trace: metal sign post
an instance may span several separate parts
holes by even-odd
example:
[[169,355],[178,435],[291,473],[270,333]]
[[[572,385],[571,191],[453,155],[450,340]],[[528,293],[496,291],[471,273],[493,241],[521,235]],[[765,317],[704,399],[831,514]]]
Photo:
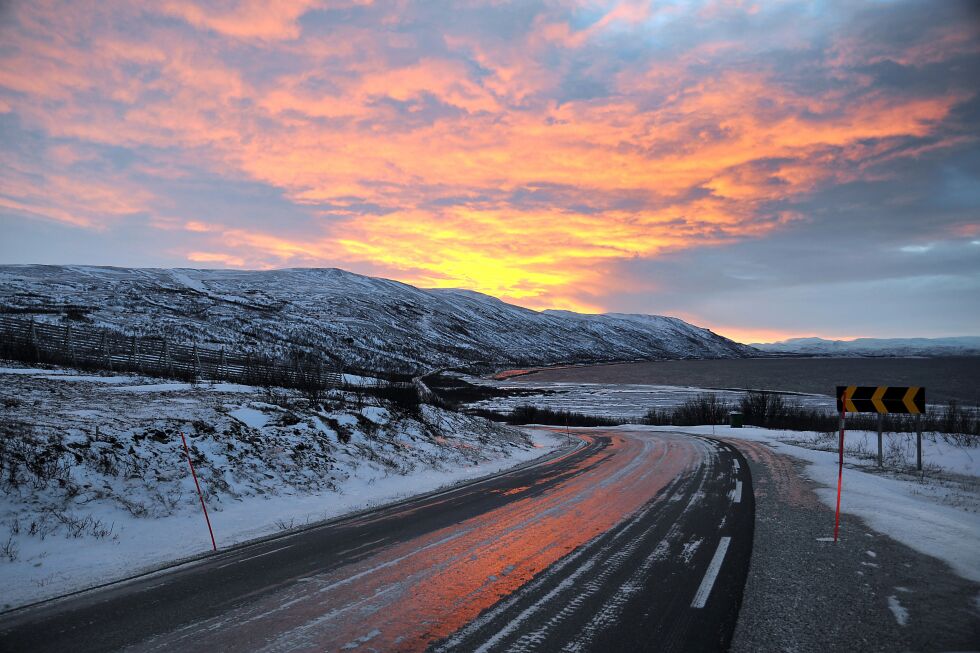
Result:
[[879,468],[883,467],[883,443],[882,441],[883,433],[884,413],[879,413],[877,423],[877,463]]
[[922,437],[921,414],[916,414],[917,449],[917,470],[921,472],[923,468],[922,467]]
[[840,415],[839,462],[837,505],[835,516],[834,541],[838,540],[843,464],[846,412],[878,413],[878,453],[877,462],[879,467],[883,467],[883,445],[882,440],[884,415],[892,413],[916,415],[917,447],[917,469],[922,471],[921,415],[925,410],[925,387],[870,386],[836,386],[837,409]]
[[845,432],[845,422],[846,414],[845,410],[841,410],[840,423],[839,450],[839,469],[837,493],[837,498],[835,515],[834,542],[838,541],[839,524],[840,516],[840,508],[842,485],[843,457]]

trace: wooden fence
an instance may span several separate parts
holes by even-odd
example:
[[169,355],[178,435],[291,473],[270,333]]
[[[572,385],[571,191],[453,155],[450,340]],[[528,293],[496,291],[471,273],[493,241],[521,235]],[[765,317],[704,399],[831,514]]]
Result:
[[251,385],[307,388],[343,386],[343,377],[337,369],[327,368],[317,357],[298,351],[290,360],[276,359],[238,351],[173,342],[163,337],[128,335],[116,331],[70,322],[59,325],[0,314],[0,357],[31,363],[51,363],[83,368],[144,374],[171,378],[220,380]]

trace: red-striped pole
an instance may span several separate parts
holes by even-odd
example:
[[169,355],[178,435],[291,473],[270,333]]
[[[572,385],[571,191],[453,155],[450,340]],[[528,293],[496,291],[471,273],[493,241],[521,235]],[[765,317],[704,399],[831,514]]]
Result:
[[211,538],[213,549],[216,553],[217,549],[213,532],[204,500],[192,461],[186,439],[182,430],[180,433],[187,458],[199,497]]
[[842,474],[844,457],[843,454],[845,431],[845,426],[846,408],[844,405],[847,396],[846,393],[842,400],[842,405],[840,425],[839,448],[839,470],[834,534],[834,542],[838,542],[838,536],[840,516],[840,508],[842,481]]

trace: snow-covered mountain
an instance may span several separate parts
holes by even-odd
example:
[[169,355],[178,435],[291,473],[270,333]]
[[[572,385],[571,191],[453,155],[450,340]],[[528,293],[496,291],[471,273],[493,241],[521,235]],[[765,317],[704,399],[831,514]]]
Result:
[[0,311],[52,322],[73,319],[130,333],[165,335],[177,341],[250,350],[276,356],[298,349],[322,352],[342,366],[406,372],[479,363],[513,366],[617,360],[745,357],[759,352],[674,317],[620,314],[587,315],[563,311],[531,311],[476,292],[444,289],[420,289],[400,282],[364,276],[337,269],[294,269],[255,271],[174,269],[130,269],[106,267],[18,265],[0,267]]
[[847,341],[839,340],[829,340],[815,337],[803,338],[794,338],[774,343],[756,343],[751,346],[770,353],[779,353],[830,356],[947,356],[980,355],[980,337],[966,336],[962,337],[930,338],[890,338],[886,339],[862,338]]

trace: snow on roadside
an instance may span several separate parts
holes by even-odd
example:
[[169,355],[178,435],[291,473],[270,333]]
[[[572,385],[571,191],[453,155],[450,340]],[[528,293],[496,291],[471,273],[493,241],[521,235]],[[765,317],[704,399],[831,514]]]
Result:
[[[868,525],[919,552],[946,561],[959,576],[980,583],[980,447],[956,446],[923,438],[923,462],[929,473],[921,477],[911,472],[879,471],[861,443],[873,442],[876,450],[876,433],[847,432],[841,510],[861,517]],[[828,507],[835,508],[838,461],[835,441],[831,443],[824,434],[747,427],[735,430],[725,426],[674,427],[632,426],[631,430],[670,431],[763,442],[778,452],[809,462],[805,473],[818,484],[817,495]]]
[[541,456],[563,443],[546,432],[519,431],[425,405],[414,411],[349,392],[333,392],[315,409],[299,393],[225,384],[177,384],[141,377],[124,377],[137,392],[125,392],[104,377],[11,368],[0,371],[0,501],[0,610],[32,602],[137,573],[210,550],[211,545],[178,433],[185,432],[206,497],[219,548],[491,474]]

